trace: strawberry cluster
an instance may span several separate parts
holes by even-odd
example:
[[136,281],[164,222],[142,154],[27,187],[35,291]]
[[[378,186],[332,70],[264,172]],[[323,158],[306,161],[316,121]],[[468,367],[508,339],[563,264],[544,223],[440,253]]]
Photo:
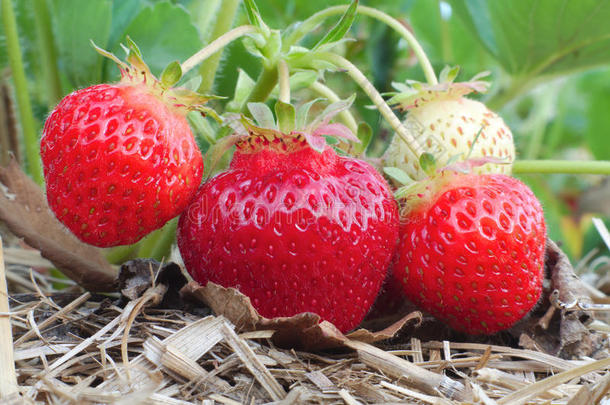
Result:
[[[546,227],[539,202],[523,183],[502,173],[509,173],[514,154],[512,135],[501,119],[480,103],[462,97],[479,82],[442,86],[395,98],[409,111],[404,126],[426,132],[412,135],[422,143],[415,148],[421,157],[431,157],[444,168],[432,171],[422,160],[412,161],[403,151],[413,146],[396,137],[386,155],[386,164],[402,170],[417,182],[399,189],[401,210],[387,181],[365,160],[347,156],[326,143],[326,135],[344,142],[358,140],[347,127],[329,120],[350,106],[351,101],[330,106],[310,123],[289,104],[280,104],[277,123],[268,121],[274,114],[263,104],[249,104],[252,116],[265,118],[264,123],[242,116],[226,116],[224,123],[234,134],[226,138],[236,147],[229,168],[201,184],[204,163],[185,115],[205,100],[156,79],[136,53],[131,57],[132,67],[120,63],[123,78],[118,84],[103,84],[76,91],[63,99],[47,119],[40,145],[49,205],[61,222],[82,241],[100,247],[132,244],[180,214],[176,239],[188,273],[201,284],[212,282],[241,290],[264,317],[290,316],[305,311],[315,312],[345,332],[355,328],[369,312],[385,281],[401,288],[408,299],[461,332],[486,335],[510,327],[532,309],[541,295]],[[468,174],[457,173],[456,169],[475,166]],[[462,163],[451,158],[462,154]],[[484,164],[470,164],[473,158]]]

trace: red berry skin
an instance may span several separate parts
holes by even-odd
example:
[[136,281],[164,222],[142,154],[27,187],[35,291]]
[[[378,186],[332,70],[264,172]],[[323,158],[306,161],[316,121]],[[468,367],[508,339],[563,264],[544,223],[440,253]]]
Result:
[[539,299],[542,289],[546,229],[541,205],[529,188],[519,180],[500,174],[474,175],[460,175],[440,188],[429,201],[423,201],[408,213],[401,224],[399,246],[394,260],[393,273],[410,300],[456,330],[472,334],[490,334],[508,328],[527,314]]
[[187,269],[193,278],[204,285],[209,281],[228,287],[236,288],[249,297],[254,307],[265,317],[291,316],[303,312],[315,312],[345,332],[357,326],[369,310],[382,284],[398,238],[398,216],[397,205],[387,184],[374,168],[361,160],[339,156],[329,147],[322,154],[306,146],[299,150],[287,153],[264,149],[254,153],[241,153],[239,148],[235,153],[229,170],[216,176],[202,186],[197,196],[179,220],[177,238],[180,251]]
[[82,241],[100,248],[134,243],[182,212],[196,192],[203,173],[203,160],[184,115],[167,106],[161,99],[150,93],[145,85],[101,84],[73,92],[62,100],[48,118],[45,124],[41,141],[41,154],[49,206],[60,221]]

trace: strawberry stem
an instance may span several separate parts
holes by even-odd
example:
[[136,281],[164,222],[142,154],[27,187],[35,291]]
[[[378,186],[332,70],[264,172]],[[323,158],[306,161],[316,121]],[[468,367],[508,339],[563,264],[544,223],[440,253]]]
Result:
[[279,101],[284,102],[282,103],[290,104],[291,99],[290,92],[290,85],[289,81],[290,77],[288,66],[284,60],[280,60],[278,63],[278,68],[279,90]]
[[269,67],[265,66],[257,79],[256,83],[242,109],[242,113],[249,115],[248,103],[255,102],[264,102],[277,84],[279,78],[277,65]]
[[344,69],[349,76],[358,84],[376,106],[380,113],[389,124],[407,145],[410,154],[409,159],[416,159],[413,161],[418,161],[418,155],[416,151],[416,147],[417,143],[415,139],[406,129],[401,122],[376,89],[359,69],[344,57],[332,53],[324,52],[315,53],[317,58],[330,62],[339,68]]
[[195,54],[181,64],[183,75],[185,74],[197,65],[206,59],[220,51],[225,46],[237,39],[248,34],[257,32],[258,28],[251,25],[242,25],[244,26],[237,27],[227,32],[214,40]]
[[556,160],[516,160],[513,164],[512,172],[516,174],[537,173],[550,173],[554,174],[558,173],[573,174],[589,174],[610,175],[610,161],[578,161]]
[[[241,0],[224,0],[216,7],[221,9],[216,13],[215,12],[216,21],[210,34],[210,40],[215,40],[230,30]],[[205,60],[200,66],[199,71],[202,80],[197,92],[204,93],[209,92],[213,86],[216,72],[222,56],[222,52],[217,52]]]
[[23,63],[13,5],[11,0],[2,0],[2,7],[1,11],[6,40],[6,47],[14,85],[24,139],[26,156],[26,160],[28,165],[28,172],[38,184],[42,184],[43,180],[41,164],[39,156],[38,140],[36,126],[31,106]]
[[[368,16],[384,23],[397,32],[410,46],[416,56],[425,75],[427,82],[432,85],[439,84],[433,68],[424,50],[415,37],[400,21],[389,15],[377,9],[365,6],[359,5],[357,9],[357,13]],[[343,13],[348,9],[349,5],[342,5],[328,8],[319,12],[314,14],[300,24],[292,34],[285,40],[285,50],[295,44],[325,19],[332,16]]]
[[[327,86],[317,81],[315,81],[309,86],[311,90],[315,91],[317,93],[328,100],[331,103],[335,103],[340,101],[341,99],[334,91]],[[353,133],[357,133],[358,129],[358,125],[355,119],[349,110],[344,110],[337,115],[343,122]]]

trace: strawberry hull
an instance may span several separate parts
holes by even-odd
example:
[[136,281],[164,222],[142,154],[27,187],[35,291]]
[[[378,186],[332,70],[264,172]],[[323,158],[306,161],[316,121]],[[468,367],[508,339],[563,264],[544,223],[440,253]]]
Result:
[[357,326],[369,310],[385,277],[398,235],[398,213],[396,204],[385,180],[367,163],[355,159],[340,157],[328,147],[322,154],[306,147],[290,153],[265,150],[254,153],[235,153],[230,169],[205,183],[190,206],[180,218],[178,229],[178,245],[188,271],[201,285],[210,281],[228,287],[234,287],[250,297],[255,308],[265,317],[290,316],[303,312],[315,312],[345,332]]
[[399,245],[393,268],[396,283],[401,283],[407,298],[456,330],[472,334],[490,334],[510,327],[528,313],[541,298],[546,230],[541,206],[531,191],[520,181],[504,175],[456,175],[431,193],[432,199],[426,192],[420,195],[422,202],[416,201],[401,225]]

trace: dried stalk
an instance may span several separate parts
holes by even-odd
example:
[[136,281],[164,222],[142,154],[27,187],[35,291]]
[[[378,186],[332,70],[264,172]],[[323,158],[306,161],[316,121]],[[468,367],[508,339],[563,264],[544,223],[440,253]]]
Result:
[[[12,332],[10,320],[10,315],[2,315],[0,318],[0,398],[7,398],[15,395],[18,391],[18,386],[15,368]],[[8,302],[8,293],[5,274],[5,269],[3,255],[2,240],[0,236],[0,313],[5,314],[9,313],[10,309]]]

